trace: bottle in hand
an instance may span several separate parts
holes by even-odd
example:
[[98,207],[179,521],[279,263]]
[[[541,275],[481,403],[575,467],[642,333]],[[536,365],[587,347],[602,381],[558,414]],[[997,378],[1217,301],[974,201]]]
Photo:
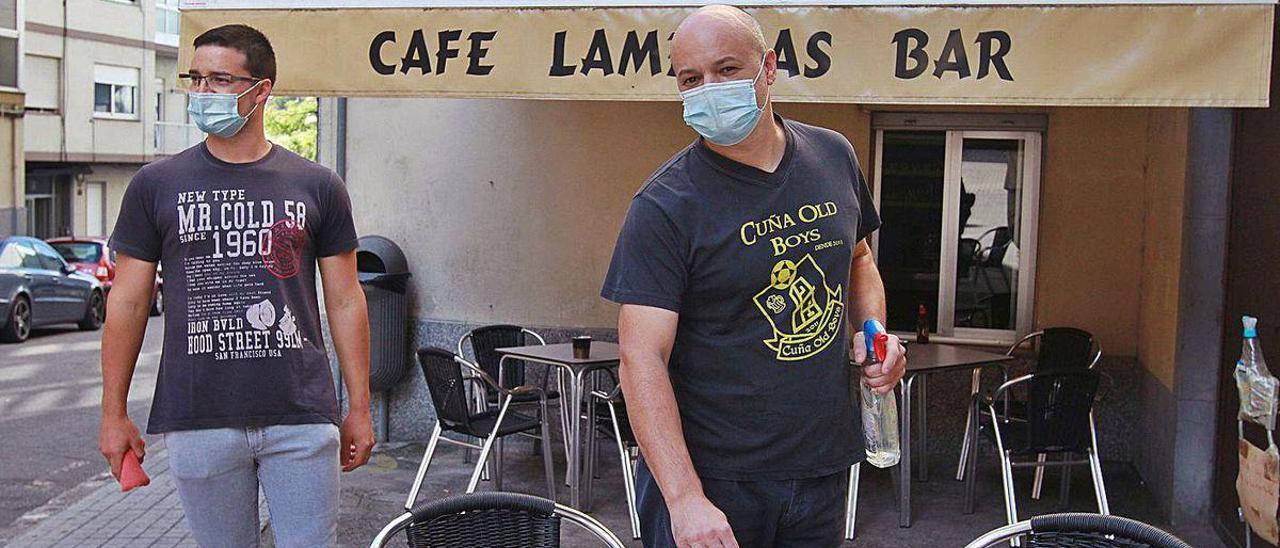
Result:
[[[898,464],[900,457],[900,446],[897,403],[895,394],[892,390],[883,395],[877,393],[864,383],[860,382],[861,390],[861,412],[864,431],[864,442],[868,463],[880,468],[886,468]],[[863,366],[868,367],[882,362],[887,355],[888,336],[882,324],[876,320],[868,320],[864,323],[863,330],[867,353]]]

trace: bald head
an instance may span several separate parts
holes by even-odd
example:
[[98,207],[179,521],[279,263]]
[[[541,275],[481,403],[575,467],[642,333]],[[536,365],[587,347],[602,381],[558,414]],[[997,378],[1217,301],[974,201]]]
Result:
[[756,54],[763,55],[768,48],[760,25],[752,16],[739,8],[727,5],[709,5],[700,8],[685,18],[678,27],[673,42],[673,50],[683,41],[681,37],[687,37],[691,41],[709,34],[713,34],[720,39],[748,41]]
[[766,61],[767,83],[771,83],[774,62],[766,60],[771,58],[761,27],[753,17],[739,8],[725,5],[710,5],[698,9],[684,19],[678,27],[672,42],[671,59],[679,90],[685,91],[706,83],[749,78],[754,78],[760,71],[762,61]]

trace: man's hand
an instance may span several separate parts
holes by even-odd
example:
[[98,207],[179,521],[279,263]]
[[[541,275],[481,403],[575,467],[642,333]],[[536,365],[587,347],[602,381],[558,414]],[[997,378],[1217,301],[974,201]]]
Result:
[[671,518],[673,538],[679,548],[737,548],[738,545],[725,515],[703,495],[699,493],[686,496],[669,503],[669,513]]
[[[883,362],[872,366],[861,368],[863,375],[863,383],[869,386],[878,394],[885,394],[892,390],[905,373],[907,363],[905,349],[896,335],[888,334],[887,355]],[[855,363],[862,364],[866,361],[865,337],[862,331],[858,331],[853,338],[853,356]]]
[[370,412],[366,409],[353,409],[344,420],[340,428],[340,461],[344,472],[350,472],[366,464],[370,457],[371,451],[375,444]]
[[113,418],[103,417],[100,427],[99,445],[101,454],[109,461],[112,475],[119,481],[123,459],[125,452],[131,449],[136,453],[141,463],[145,455],[145,443],[133,421],[126,416]]

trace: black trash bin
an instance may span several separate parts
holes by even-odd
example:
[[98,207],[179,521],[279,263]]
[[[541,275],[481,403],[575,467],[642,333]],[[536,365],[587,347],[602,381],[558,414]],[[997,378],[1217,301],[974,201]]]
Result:
[[370,334],[370,389],[373,393],[386,391],[398,384],[410,368],[408,326],[408,304],[407,293],[408,279],[411,275],[405,256],[399,246],[385,237],[373,235],[359,238],[357,256],[358,277],[364,291],[368,306]]

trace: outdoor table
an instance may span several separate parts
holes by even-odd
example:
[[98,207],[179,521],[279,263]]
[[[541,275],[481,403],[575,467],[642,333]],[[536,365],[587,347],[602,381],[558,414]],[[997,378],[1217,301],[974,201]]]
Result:
[[927,462],[927,375],[948,371],[969,370],[980,367],[998,367],[1003,375],[1007,376],[1006,363],[1014,358],[1006,355],[954,345],[937,343],[910,344],[907,354],[907,369],[901,384],[902,401],[900,407],[902,429],[900,433],[901,455],[897,473],[900,492],[899,507],[899,526],[910,527],[911,517],[912,457],[914,452],[912,430],[912,389],[918,382],[919,398],[919,418],[916,422],[919,435],[920,463],[917,475],[920,481],[928,481]]
[[[618,344],[609,342],[592,341],[589,358],[581,359],[573,357],[572,343],[497,348],[496,352],[502,355],[499,364],[499,371],[504,370],[506,359],[518,360],[558,367],[570,375],[569,394],[562,395],[562,405],[569,404],[569,416],[573,418],[569,425],[570,432],[565,432],[569,449],[569,471],[570,507],[586,510],[581,503],[583,484],[587,484],[588,501],[590,477],[582,477],[583,462],[581,413],[583,398],[588,394],[586,384],[592,372],[617,367],[620,361]],[[588,428],[595,428],[593,423]],[[593,431],[587,430],[588,436]]]

